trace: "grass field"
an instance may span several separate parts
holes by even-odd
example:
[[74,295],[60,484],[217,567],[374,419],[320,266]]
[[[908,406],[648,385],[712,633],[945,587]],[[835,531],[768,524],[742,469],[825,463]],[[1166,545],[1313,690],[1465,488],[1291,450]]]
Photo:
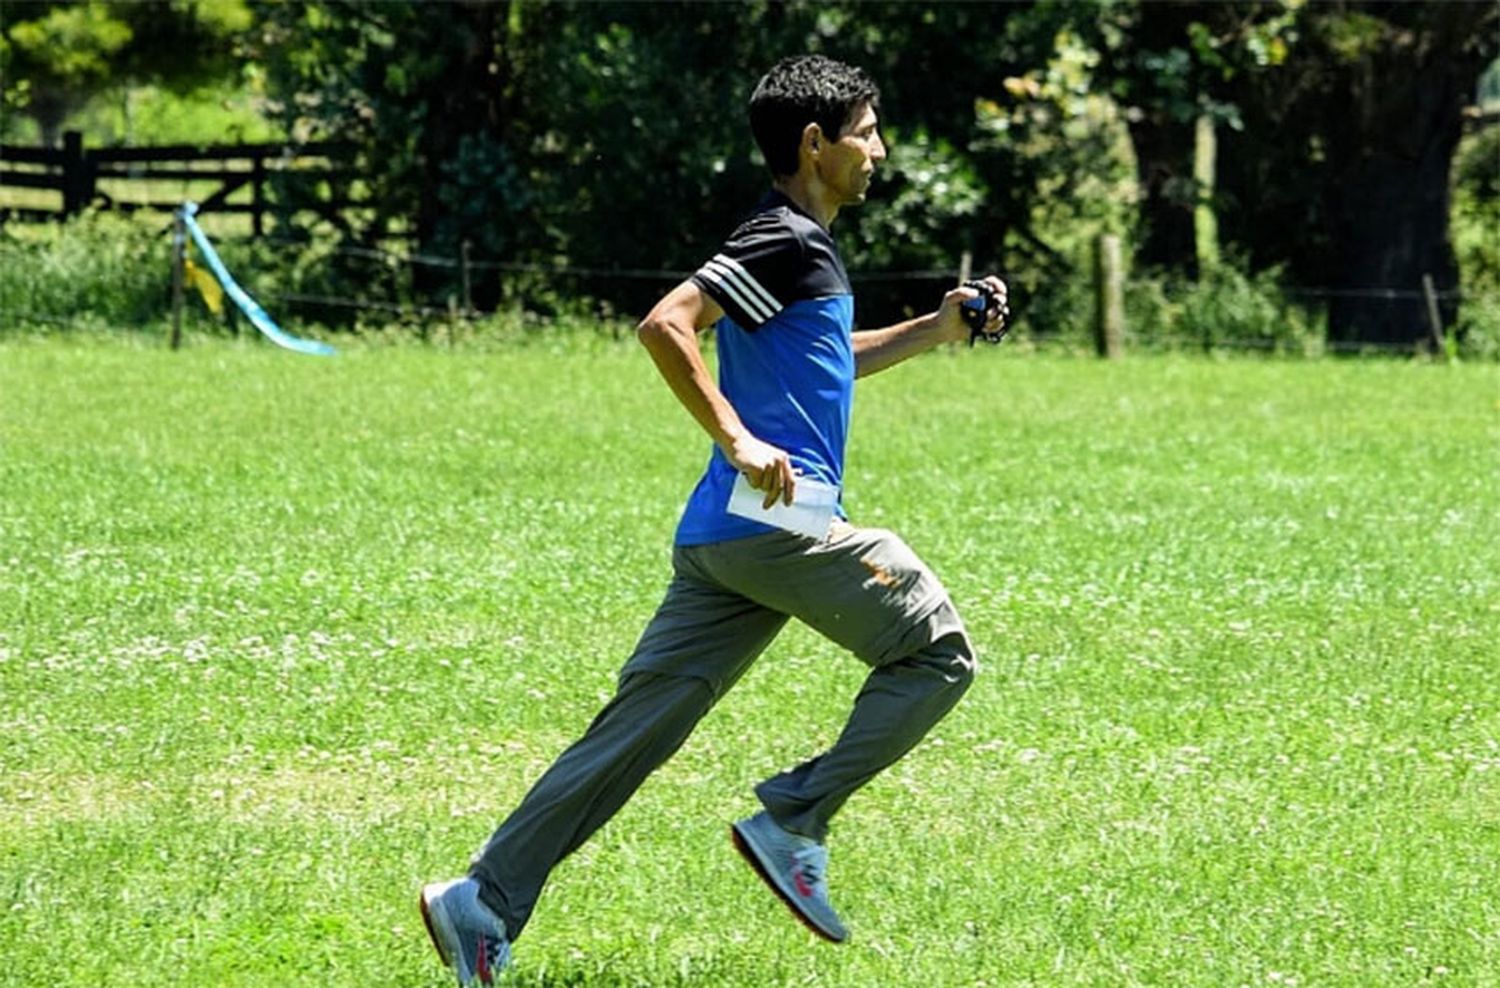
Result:
[[[847,501],[856,522],[897,527],[946,580],[983,651],[982,677],[933,738],[849,803],[831,839],[833,893],[854,933],[847,947],[820,944],[793,922],[730,850],[726,824],[753,808],[752,783],[830,742],[862,677],[859,664],[804,630],[791,628],[620,816],[559,870],[517,951],[516,986],[1346,986],[1500,983],[1500,369],[1383,362],[1128,361],[1119,365],[997,352],[933,355],[860,385]],[[635,346],[603,342],[487,353],[393,348],[312,360],[253,345],[203,344],[181,352],[74,341],[0,347],[0,985],[445,985],[413,904],[421,881],[454,875],[537,774],[590,719],[665,586],[671,528],[708,448]]]

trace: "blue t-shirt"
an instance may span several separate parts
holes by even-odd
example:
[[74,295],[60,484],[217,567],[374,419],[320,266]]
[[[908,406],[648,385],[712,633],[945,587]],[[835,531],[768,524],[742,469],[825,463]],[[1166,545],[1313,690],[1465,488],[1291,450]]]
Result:
[[[855,372],[852,341],[853,299],[848,277],[830,233],[785,196],[773,190],[735,231],[721,249],[692,276],[692,282],[725,310],[715,328],[721,390],[753,436],[787,451],[798,473],[841,488]],[[689,499],[676,533],[676,545],[695,545],[750,536],[774,530],[769,526],[726,513],[737,472],[715,445],[704,474]]]

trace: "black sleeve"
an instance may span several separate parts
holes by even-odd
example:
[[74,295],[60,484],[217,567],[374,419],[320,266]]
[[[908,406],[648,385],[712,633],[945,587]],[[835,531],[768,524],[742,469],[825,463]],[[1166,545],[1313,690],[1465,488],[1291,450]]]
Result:
[[785,305],[797,300],[804,263],[804,246],[793,228],[769,214],[763,214],[744,223],[715,255],[692,275],[692,282],[713,299],[742,328],[753,331],[776,316]]

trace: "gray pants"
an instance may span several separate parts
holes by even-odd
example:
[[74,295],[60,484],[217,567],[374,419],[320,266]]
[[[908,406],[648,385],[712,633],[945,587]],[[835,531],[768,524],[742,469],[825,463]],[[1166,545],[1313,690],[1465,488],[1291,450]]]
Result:
[[480,882],[482,899],[503,919],[512,941],[523,931],[551,869],[615,814],[651,772],[680,747],[697,723],[732,686],[792,616],[844,646],[872,667],[842,734],[827,752],[761,783],[755,791],[768,812],[784,828],[822,841],[831,819],[849,795],[911,749],[966,691],[975,671],[974,652],[946,591],[916,555],[893,533],[838,524],[820,541],[783,532],[674,550],[674,577],[661,605],[620,674],[617,693],[578,740],[555,761],[477,855],[469,873]]

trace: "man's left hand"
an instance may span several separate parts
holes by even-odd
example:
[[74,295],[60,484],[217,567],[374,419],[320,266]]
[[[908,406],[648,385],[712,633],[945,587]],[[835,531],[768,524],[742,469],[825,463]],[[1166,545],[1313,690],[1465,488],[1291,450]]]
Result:
[[[970,338],[971,330],[963,318],[960,309],[963,303],[979,297],[981,292],[973,288],[961,286],[946,293],[937,314],[940,335],[945,342],[964,342]],[[1003,280],[993,274],[979,279],[995,293],[999,305],[990,309],[983,331],[987,333],[997,333],[1001,331],[1008,313],[1008,288]]]

